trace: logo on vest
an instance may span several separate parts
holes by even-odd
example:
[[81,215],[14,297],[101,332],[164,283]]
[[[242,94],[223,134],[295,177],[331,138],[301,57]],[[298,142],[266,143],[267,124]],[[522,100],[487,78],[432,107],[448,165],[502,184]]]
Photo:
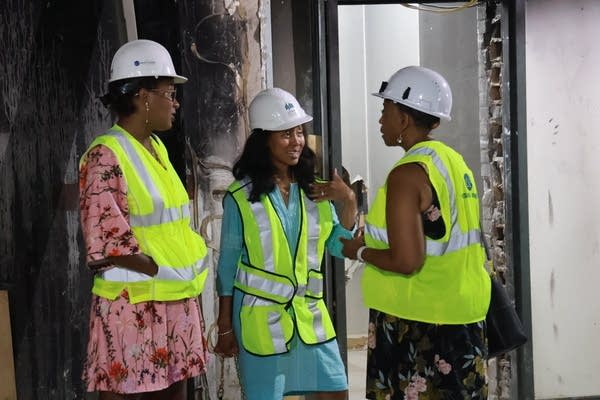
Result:
[[473,186],[472,182],[468,174],[465,173],[464,176],[465,184],[468,191],[472,190]]
[[[473,183],[469,175],[465,173],[464,176],[465,185],[468,191],[471,191],[473,188]],[[462,193],[462,197],[466,199],[471,198],[476,199],[478,194],[474,193]]]

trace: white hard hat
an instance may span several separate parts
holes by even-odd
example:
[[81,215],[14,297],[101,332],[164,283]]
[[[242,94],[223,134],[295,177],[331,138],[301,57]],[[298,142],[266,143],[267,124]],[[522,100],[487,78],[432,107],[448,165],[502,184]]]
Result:
[[392,75],[388,82],[383,82],[379,92],[372,95],[390,100],[422,112],[431,115],[447,120],[451,120],[450,114],[452,106],[452,92],[446,80],[438,73],[430,69],[418,66],[411,66],[400,69]]
[[113,58],[111,66],[109,82],[125,79],[144,77],[169,77],[174,78],[174,83],[178,84],[187,82],[187,78],[176,74],[172,60],[166,48],[159,44],[150,40],[141,39],[131,41],[125,44],[118,49]]
[[252,101],[249,107],[250,129],[261,129],[271,131],[277,131],[286,130],[305,123],[312,121],[312,116],[307,115],[294,96],[284,90],[277,88],[270,88],[262,91],[257,94]]

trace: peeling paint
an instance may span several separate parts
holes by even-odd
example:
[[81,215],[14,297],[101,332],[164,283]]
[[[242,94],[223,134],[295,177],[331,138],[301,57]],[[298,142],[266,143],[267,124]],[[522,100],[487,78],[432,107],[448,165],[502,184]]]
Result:
[[224,7],[230,15],[233,15],[236,11],[240,3],[239,4],[239,0],[224,0]]

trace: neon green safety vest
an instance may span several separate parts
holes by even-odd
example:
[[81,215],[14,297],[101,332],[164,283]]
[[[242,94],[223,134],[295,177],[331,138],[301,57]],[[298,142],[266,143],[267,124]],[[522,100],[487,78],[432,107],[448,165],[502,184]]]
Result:
[[153,136],[156,151],[164,167],[157,162],[141,143],[118,125],[114,125],[107,133],[96,138],[90,146],[88,151],[97,145],[104,145],[113,151],[118,161],[128,188],[127,196],[129,211],[129,223],[142,253],[152,257],[159,267],[157,275],[153,277],[122,267],[117,266],[95,275],[92,291],[97,295],[110,299],[116,299],[124,288],[128,291],[130,303],[136,303],[153,300],[162,301],[172,301],[197,296],[202,290],[208,273],[205,261],[207,249],[203,239],[190,228],[189,198],[185,189],[169,160],[166,148],[157,137]]
[[[439,141],[426,141],[414,145],[394,167],[409,163],[418,163],[426,167],[429,178],[437,194],[445,227],[445,235],[438,240],[426,237],[426,252],[424,264],[420,270],[410,275],[406,275],[382,270],[371,264],[367,264],[362,279],[362,289],[365,302],[368,307],[409,320],[439,324],[462,324],[478,322],[485,319],[490,299],[490,280],[485,268],[485,253],[482,245],[479,218],[479,200],[472,173],[460,154]],[[368,247],[378,249],[389,249],[386,222],[386,203],[387,183],[378,190],[373,204],[366,218],[365,241]]]
[[268,195],[262,195],[260,201],[251,203],[248,199],[251,188],[249,181],[236,181],[230,186],[229,191],[238,205],[243,224],[243,236],[248,255],[248,265],[240,258],[234,286],[244,293],[240,315],[242,344],[247,351],[256,355],[269,355],[285,353],[296,329],[301,340],[307,344],[322,343],[335,337],[335,332],[323,298],[323,276],[321,264],[326,242],[333,228],[332,210],[329,202],[313,203],[300,189],[301,224],[296,253],[292,255],[280,220]]

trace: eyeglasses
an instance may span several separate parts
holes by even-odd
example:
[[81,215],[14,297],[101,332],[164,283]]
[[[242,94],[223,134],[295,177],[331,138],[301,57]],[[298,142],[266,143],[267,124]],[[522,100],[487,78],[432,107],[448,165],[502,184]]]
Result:
[[160,93],[162,96],[171,101],[175,101],[177,92],[176,89],[165,90],[157,89],[152,89],[149,91],[153,92]]

